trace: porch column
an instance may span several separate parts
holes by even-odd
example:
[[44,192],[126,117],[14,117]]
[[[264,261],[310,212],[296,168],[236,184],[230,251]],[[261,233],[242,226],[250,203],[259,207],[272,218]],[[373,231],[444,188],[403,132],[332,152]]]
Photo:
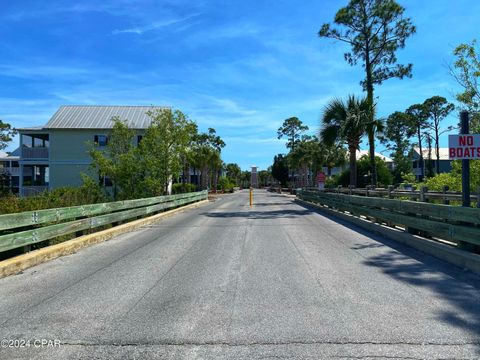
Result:
[[23,196],[23,179],[24,165],[21,163],[19,163],[20,170],[19,175],[19,195],[22,196]]

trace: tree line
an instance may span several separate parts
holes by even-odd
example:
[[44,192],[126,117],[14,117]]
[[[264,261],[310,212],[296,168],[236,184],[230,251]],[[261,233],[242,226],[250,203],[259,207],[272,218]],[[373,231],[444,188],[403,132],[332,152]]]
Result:
[[[197,124],[179,110],[163,109],[155,109],[146,113],[151,119],[151,123],[140,138],[136,147],[135,144],[136,130],[128,128],[128,121],[117,117],[111,119],[114,123],[106,149],[101,149],[91,143],[89,153],[92,159],[91,168],[101,177],[108,178],[112,188],[113,199],[128,199],[162,195],[170,193],[170,186],[173,186],[173,192],[187,192],[201,189],[234,188],[229,179],[225,179],[224,172],[226,167],[221,158],[221,152],[226,144],[212,127],[206,132],[199,132]],[[190,172],[197,179],[197,183],[191,183]],[[233,168],[235,164],[229,164],[229,170]]]
[[[113,125],[106,146],[99,147],[95,142],[86,143],[91,160],[90,169],[82,176],[84,185],[78,188],[68,187],[51,191],[47,194],[40,194],[37,200],[31,199],[25,204],[3,209],[7,212],[30,207],[29,203],[42,208],[51,204],[58,206],[68,206],[85,203],[81,196],[88,188],[93,195],[84,197],[95,202],[101,201],[130,199],[162,195],[170,193],[188,192],[205,189],[213,190],[232,191],[235,186],[250,185],[250,172],[242,172],[236,163],[225,164],[221,157],[221,153],[226,144],[212,127],[205,132],[200,132],[196,123],[179,110],[165,109],[153,109],[146,113],[152,119],[149,126],[140,136],[135,129],[129,128],[127,119],[112,118]],[[4,149],[12,139],[16,132],[9,123],[0,122],[0,149]],[[5,187],[3,192],[7,203],[16,203],[9,192],[9,188]]]
[[[280,182],[295,185],[295,180],[309,174],[309,185],[314,182],[314,174],[324,167],[330,175],[332,165],[339,166],[348,158],[349,169],[337,179],[336,184],[344,182],[348,172],[348,185],[355,186],[367,184],[374,185],[415,180],[412,171],[413,148],[418,148],[419,180],[427,180],[440,175],[445,180],[446,176],[440,173],[440,139],[443,134],[453,130],[453,126],[443,127],[442,122],[455,110],[468,110],[471,115],[471,132],[480,132],[480,94],[479,90],[480,60],[476,41],[458,46],[452,51],[456,61],[449,67],[450,73],[463,90],[455,96],[456,106],[444,97],[435,95],[420,103],[395,112],[385,118],[378,118],[377,113],[378,98],[374,96],[376,87],[393,78],[400,79],[412,77],[413,64],[398,64],[396,52],[405,47],[407,39],[417,32],[412,20],[404,16],[405,8],[393,0],[350,0],[347,5],[338,10],[332,23],[324,23],[317,35],[322,38],[332,39],[350,46],[350,50],[344,53],[344,59],[352,66],[360,65],[365,75],[360,84],[365,95],[359,96],[351,94],[343,98],[335,98],[328,102],[321,113],[320,132],[316,135],[305,135],[308,128],[295,117],[286,120],[278,131],[278,138],[287,137],[288,154],[279,154],[275,156],[271,174]],[[391,174],[385,171],[386,167],[380,158],[375,156],[376,142],[381,142],[390,151],[394,164]],[[368,156],[360,160],[362,164],[357,164],[357,153],[364,138],[368,141]],[[456,176],[457,166],[453,165],[452,176]],[[472,171],[472,177],[480,175]],[[473,169],[477,167],[474,161]]]

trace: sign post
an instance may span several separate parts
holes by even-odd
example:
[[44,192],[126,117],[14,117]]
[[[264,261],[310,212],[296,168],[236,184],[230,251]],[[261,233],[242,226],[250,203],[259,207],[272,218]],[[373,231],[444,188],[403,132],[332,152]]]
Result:
[[462,206],[470,207],[470,159],[480,159],[480,134],[469,134],[469,115],[467,111],[462,111],[460,114],[461,129],[459,135],[449,135],[449,159],[462,159]]
[[319,190],[324,190],[326,176],[325,175],[323,172],[319,172],[317,175],[317,179],[318,187]]
[[[462,162],[462,205],[465,207],[470,207],[470,159],[463,159]],[[462,111],[460,115],[461,125],[461,130],[462,134],[469,134],[469,115],[467,111]]]

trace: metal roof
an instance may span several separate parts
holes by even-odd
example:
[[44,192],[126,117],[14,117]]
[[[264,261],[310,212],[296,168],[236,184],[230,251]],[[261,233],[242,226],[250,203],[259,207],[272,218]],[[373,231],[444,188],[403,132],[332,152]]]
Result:
[[45,126],[44,129],[109,129],[113,127],[112,117],[118,116],[122,120],[127,120],[128,126],[134,129],[146,129],[151,123],[151,119],[146,113],[153,110],[160,109],[166,109],[166,107],[150,106],[111,106],[67,105],[60,107]]
[[14,154],[13,152],[11,153],[9,153],[4,151],[0,151],[0,160],[3,161],[12,161],[19,160],[19,156]]
[[[358,160],[363,156],[369,156],[369,150],[357,150],[356,155],[356,159]],[[394,161],[390,158],[382,154],[375,152],[375,156],[380,158],[387,163],[392,162]]]
[[37,127],[32,127],[18,128],[15,130],[22,131],[35,131],[42,130],[45,128],[42,126],[35,126]]
[[[439,148],[439,159],[442,160],[450,160],[449,155],[449,148]],[[423,157],[424,159],[428,159],[429,155],[429,151],[428,147],[423,147],[422,149]],[[414,156],[415,158],[419,158],[420,152],[419,147],[414,147]],[[435,147],[432,147],[431,154],[432,160],[436,160],[436,156]]]

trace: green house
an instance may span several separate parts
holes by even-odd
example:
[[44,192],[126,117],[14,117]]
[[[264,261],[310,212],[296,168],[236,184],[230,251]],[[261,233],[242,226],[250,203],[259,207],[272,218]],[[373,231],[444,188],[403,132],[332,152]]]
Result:
[[[81,173],[89,173],[91,160],[88,153],[89,146],[105,147],[112,129],[113,123],[112,118],[117,117],[127,121],[129,127],[136,130],[135,142],[139,142],[145,130],[151,123],[151,119],[146,112],[162,108],[150,106],[69,106],[60,107],[45,126],[19,129],[20,141],[19,168],[20,166],[19,191],[21,196],[29,196],[37,194],[45,190],[66,186],[77,186],[82,184]],[[108,178],[102,180],[108,183]]]

